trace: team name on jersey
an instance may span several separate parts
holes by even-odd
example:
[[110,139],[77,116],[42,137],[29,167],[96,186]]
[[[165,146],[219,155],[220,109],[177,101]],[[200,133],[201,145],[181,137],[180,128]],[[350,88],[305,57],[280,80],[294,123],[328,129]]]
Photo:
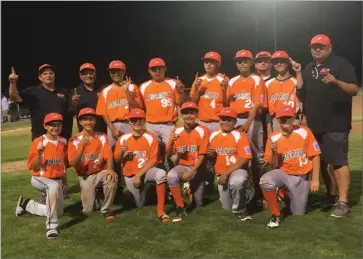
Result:
[[235,93],[237,94],[233,94],[233,98],[237,100],[237,99],[240,100],[246,100],[246,99],[248,100],[252,98],[252,97],[251,93]]
[[170,94],[169,92],[159,92],[161,93],[156,93],[148,94],[146,99],[149,101],[151,100],[162,99],[169,98]]
[[300,157],[305,153],[303,148],[298,148],[300,149],[297,149],[284,153],[281,155],[282,161],[284,161],[291,160],[291,159]]
[[133,157],[146,159],[148,158],[148,154],[147,151],[133,151]]
[[116,107],[128,105],[128,100],[126,99],[118,99],[120,100],[113,101],[107,104],[108,109],[116,108]]
[[83,154],[81,158],[81,161],[84,162],[92,160],[94,160],[102,158],[102,153],[100,152],[97,153]]
[[270,102],[274,102],[278,100],[282,100],[285,101],[289,99],[290,100],[294,100],[294,94],[291,94],[291,95],[287,93],[278,93],[276,94],[275,94],[271,96],[270,96],[269,100]]
[[210,99],[217,99],[219,95],[219,93],[214,92],[210,92],[207,91],[204,93],[205,94],[201,96],[201,98]]
[[198,148],[198,146],[196,145],[192,145],[188,146],[181,146],[177,148],[177,152],[179,153],[192,152],[197,152]]
[[63,164],[64,162],[64,158],[62,157],[57,157],[55,158],[49,159],[44,162],[46,162],[46,166],[51,166],[59,164]]
[[218,155],[234,155],[236,150],[236,148],[216,148],[215,151]]

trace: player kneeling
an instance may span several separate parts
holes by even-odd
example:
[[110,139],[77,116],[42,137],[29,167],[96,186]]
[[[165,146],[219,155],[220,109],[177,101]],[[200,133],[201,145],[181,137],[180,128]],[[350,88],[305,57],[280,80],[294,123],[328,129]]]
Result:
[[208,155],[214,158],[214,167],[217,175],[218,183],[218,189],[223,209],[230,210],[243,221],[251,220],[246,208],[246,204],[251,201],[254,194],[254,188],[252,182],[246,169],[245,169],[252,158],[251,150],[247,134],[234,129],[237,119],[237,113],[233,110],[229,108],[224,108],[219,114],[221,130],[216,131],[211,134],[209,142]]
[[32,174],[31,183],[36,190],[46,193],[46,204],[42,204],[30,199],[26,199],[20,196],[16,208],[16,216],[20,216],[27,212],[40,216],[46,216],[46,238],[53,239],[60,237],[57,229],[58,225],[58,218],[63,215],[63,198],[62,179],[65,175],[67,165],[68,165],[66,152],[67,150],[66,146],[67,140],[59,136],[62,130],[63,117],[57,113],[48,113],[44,119],[44,127],[46,130],[46,134],[37,138],[32,142],[28,158],[27,165]]
[[177,222],[181,221],[184,214],[186,214],[185,207],[181,192],[180,183],[189,183],[190,188],[186,187],[186,192],[190,192],[191,197],[187,197],[191,200],[193,199],[197,207],[202,206],[204,178],[202,170],[205,170],[204,163],[207,150],[209,135],[209,131],[207,127],[197,124],[196,120],[199,110],[196,104],[192,102],[187,102],[182,105],[180,112],[184,121],[184,125],[175,127],[169,139],[166,152],[170,159],[173,155],[177,156],[176,166],[170,170],[167,176],[168,184],[173,197],[177,206],[176,215],[172,221]]
[[277,198],[276,187],[281,188],[279,192],[283,198],[286,205],[289,206],[290,210],[293,215],[301,215],[305,214],[309,190],[309,175],[312,170],[312,179],[310,183],[310,187],[311,191],[318,191],[319,187],[319,180],[320,160],[319,155],[321,152],[318,144],[310,130],[306,127],[302,126],[294,126],[295,112],[290,106],[286,106],[276,112],[276,117],[282,130],[273,133],[267,142],[265,154],[265,160],[270,166],[272,170],[263,175],[260,180],[260,185],[265,198],[272,213],[272,217],[267,225],[270,228],[275,228],[279,226],[283,219],[278,206]]
[[169,219],[168,215],[164,212],[164,208],[166,192],[166,183],[167,179],[165,170],[160,169],[155,167],[159,161],[158,156],[159,151],[158,142],[156,135],[145,130],[145,112],[140,109],[132,109],[129,114],[129,122],[132,128],[132,132],[125,134],[117,140],[114,156],[116,163],[122,163],[123,173],[127,189],[132,195],[138,208],[143,207],[145,199],[144,184],[147,182],[156,182],[157,202],[157,217],[163,222],[167,222]]
[[96,112],[91,108],[82,108],[78,115],[78,119],[83,129],[82,131],[71,138],[68,145],[68,155],[70,163],[75,169],[79,180],[81,192],[81,197],[83,208],[83,213],[87,215],[93,211],[96,192],[96,188],[103,187],[104,199],[101,205],[101,211],[107,220],[113,220],[115,217],[112,208],[113,202],[116,194],[118,178],[116,173],[113,170],[113,156],[110,145],[109,146],[107,135],[103,133],[94,132],[94,128],[96,123]]

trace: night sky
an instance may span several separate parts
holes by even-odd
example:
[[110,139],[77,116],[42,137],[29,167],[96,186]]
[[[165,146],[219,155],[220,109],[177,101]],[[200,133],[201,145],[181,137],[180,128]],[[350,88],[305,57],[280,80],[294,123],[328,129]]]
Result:
[[[111,83],[106,70],[110,61],[117,59],[124,61],[127,67],[127,72],[138,85],[149,78],[147,68],[149,58],[161,57],[167,62],[169,78],[177,76],[188,86],[192,83],[196,71],[203,73],[203,65],[200,59],[207,52],[213,50],[218,51],[222,56],[222,72],[233,78],[237,73],[233,59],[236,52],[241,49],[249,49],[254,53],[263,50],[274,51],[273,24],[273,10],[272,3],[242,2],[22,2],[2,2],[2,92],[8,92],[8,76],[12,65],[20,76],[18,85],[20,89],[38,84],[37,67],[44,63],[54,64],[57,68],[56,85],[65,88],[72,88],[79,84],[78,70],[80,65],[85,62],[94,63],[97,69],[97,80],[104,83]],[[284,49],[297,61],[301,62],[304,66],[311,60],[310,51],[307,47],[311,37],[319,33],[325,33],[330,36],[335,54],[345,57],[354,64],[360,83],[362,75],[362,2],[276,2],[277,49]]]

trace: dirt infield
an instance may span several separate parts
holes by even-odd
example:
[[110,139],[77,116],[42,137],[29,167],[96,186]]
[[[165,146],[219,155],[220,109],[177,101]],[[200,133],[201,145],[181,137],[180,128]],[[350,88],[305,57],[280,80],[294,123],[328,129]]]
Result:
[[17,172],[22,171],[27,169],[27,168],[26,164],[27,160],[23,160],[19,161],[15,161],[3,163],[1,165],[1,172],[4,173]]
[[8,135],[21,133],[25,133],[30,131],[31,129],[31,127],[26,127],[24,128],[13,129],[2,131],[1,134],[4,135]]
[[362,120],[362,96],[355,96],[354,98],[353,96],[352,112],[352,116],[355,117],[360,117]]

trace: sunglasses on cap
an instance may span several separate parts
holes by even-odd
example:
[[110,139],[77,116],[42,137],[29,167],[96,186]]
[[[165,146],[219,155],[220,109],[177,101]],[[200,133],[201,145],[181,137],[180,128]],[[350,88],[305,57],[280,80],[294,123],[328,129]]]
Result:
[[192,114],[196,114],[199,112],[197,110],[193,109],[183,109],[185,110],[181,111],[181,114],[186,115]]
[[320,49],[321,50],[329,48],[329,46],[321,44],[314,44],[309,47],[314,50]]
[[251,59],[247,58],[240,58],[236,60],[236,63],[240,64],[244,63],[248,63]]
[[131,123],[136,123],[136,122],[144,120],[144,118],[131,118],[129,119]]
[[114,75],[115,74],[119,74],[123,72],[123,70],[119,69],[109,69],[109,72]]
[[276,119],[282,124],[286,124],[285,123],[289,122],[289,120],[293,119],[293,117],[285,116],[281,117]]
[[90,120],[95,120],[95,116],[93,115],[84,115],[80,117],[79,120],[87,120],[92,121]]
[[211,59],[204,59],[204,64],[210,64],[208,63],[215,64],[215,65],[219,63],[215,60]]
[[220,121],[224,121],[227,122],[235,120],[234,118],[226,116],[221,116],[220,119]]
[[50,122],[45,125],[48,126],[55,128],[56,127],[61,127],[62,126],[62,122]]
[[81,71],[80,72],[81,75],[86,75],[90,74],[91,75],[95,74],[95,71],[91,69],[84,69]]
[[152,67],[149,69],[153,72],[156,72],[161,70],[165,67],[161,66],[154,66],[156,67]]
[[270,58],[265,57],[262,57],[255,59],[255,63],[264,63],[262,62],[266,63],[269,63],[270,62]]
[[289,60],[285,59],[272,59],[271,62],[273,65],[276,65],[280,63],[281,64],[288,64],[289,62]]

